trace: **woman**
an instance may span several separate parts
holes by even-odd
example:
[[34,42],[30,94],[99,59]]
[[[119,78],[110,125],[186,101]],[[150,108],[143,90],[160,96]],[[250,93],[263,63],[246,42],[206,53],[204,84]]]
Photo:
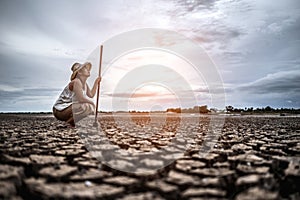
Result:
[[87,62],[83,64],[78,63],[74,63],[71,69],[72,69],[71,81],[64,89],[55,103],[53,107],[53,114],[58,120],[65,121],[74,127],[75,126],[74,117],[76,121],[87,116],[95,113],[95,106],[93,102],[90,98],[93,98],[96,92],[97,87],[101,80],[101,77],[98,77],[95,81],[92,89],[90,90],[86,81],[90,74],[91,67],[91,63]]

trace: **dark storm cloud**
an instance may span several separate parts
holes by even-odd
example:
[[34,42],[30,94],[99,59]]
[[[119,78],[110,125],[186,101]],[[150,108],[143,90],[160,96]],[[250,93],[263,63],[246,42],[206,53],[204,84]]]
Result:
[[272,93],[285,94],[292,94],[298,96],[300,96],[300,71],[298,70],[296,71],[292,71],[280,72],[273,74],[268,75],[265,77],[250,83],[242,85],[237,88],[239,91],[243,91],[248,93],[257,94],[268,94]]
[[176,0],[174,1],[177,6],[178,11],[179,10],[183,10],[183,13],[190,12],[198,11],[202,9],[211,9],[213,8],[215,4],[218,0],[204,0],[188,1]]
[[198,1],[175,1],[175,6],[171,9],[170,14],[176,20],[172,21],[176,30],[186,35],[192,39],[197,43],[201,45],[211,54],[216,54],[222,51],[226,51],[226,48],[235,40],[246,34],[242,27],[231,24],[225,21],[227,17],[226,13],[222,9],[222,5],[228,5],[227,10],[229,7],[230,12],[234,12],[243,10],[248,11],[252,9],[248,2],[238,3],[239,1],[223,2],[220,0],[211,1],[202,0]]
[[[292,6],[296,1],[280,1],[271,3],[270,1],[257,1],[250,13],[245,12],[241,17],[245,16],[248,18],[244,18],[245,23],[242,25],[236,26],[236,28],[240,27],[243,34],[241,36],[234,39],[229,47],[223,51],[219,52],[217,56],[219,66],[227,71],[232,73],[222,74],[225,82],[236,86],[248,82],[254,83],[253,82],[267,76],[269,74],[273,74],[286,71],[294,71],[299,74],[296,70],[299,69],[300,57],[300,23],[299,6]],[[285,86],[278,86],[274,87],[270,86],[268,93],[276,92]],[[260,87],[253,87],[251,91],[256,93],[261,92]],[[233,97],[231,99],[240,99],[241,94]],[[295,85],[291,84],[291,91]],[[255,92],[254,88],[258,88],[258,92]],[[264,14],[268,12],[268,16]],[[269,100],[265,99],[267,103]]]

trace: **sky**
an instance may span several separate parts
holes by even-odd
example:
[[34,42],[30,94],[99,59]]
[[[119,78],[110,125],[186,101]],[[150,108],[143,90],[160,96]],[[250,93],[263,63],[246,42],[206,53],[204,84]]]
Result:
[[[70,68],[74,62],[84,62],[90,57],[98,46],[113,37],[128,31],[146,28],[164,29],[177,32],[199,45],[207,55],[205,59],[210,59],[215,66],[222,81],[226,97],[224,105],[231,105],[235,107],[279,107],[300,108],[300,2],[296,0],[201,0],[197,1],[165,0],[156,0],[152,1],[142,0],[81,1],[77,0],[67,1],[1,0],[0,5],[0,112],[6,112],[51,111],[55,101],[64,87],[68,84],[71,73]],[[168,83],[170,87],[161,84],[147,67],[151,58],[156,57],[157,52],[139,50],[120,57],[112,64],[104,63],[105,73],[102,73],[100,110],[123,109],[117,105],[119,101],[124,101],[128,109],[150,110],[154,108],[164,108],[178,105],[178,95],[182,99],[182,93],[172,81],[183,77],[190,89],[186,95],[194,93],[197,103],[212,106],[211,101],[212,95],[205,84],[207,77],[193,77],[193,73],[174,73],[176,72],[189,72],[192,68],[181,60],[173,57],[170,53],[159,53],[162,63],[153,63],[149,69],[155,69],[160,81]],[[148,69],[148,74],[140,76],[140,80],[147,79],[148,75],[154,79],[146,84],[142,82],[136,82],[135,88],[130,88],[130,97],[128,93],[129,88],[116,87],[133,73],[145,73]],[[89,84],[91,86],[97,74],[97,67],[94,65]],[[194,101],[186,101],[183,107],[194,106]],[[142,65],[135,64],[142,61],[145,71],[138,71]],[[170,56],[169,63],[162,62]],[[139,57],[139,61],[134,62],[134,57]],[[134,64],[138,68],[131,68]],[[164,72],[170,76],[163,76]]]

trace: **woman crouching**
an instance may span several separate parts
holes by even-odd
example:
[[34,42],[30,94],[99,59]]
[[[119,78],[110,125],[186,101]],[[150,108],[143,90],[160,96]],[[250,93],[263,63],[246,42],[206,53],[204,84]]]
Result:
[[92,89],[91,90],[86,82],[87,79],[90,75],[90,71],[92,66],[90,62],[87,62],[83,64],[78,63],[74,63],[71,69],[72,69],[71,81],[64,89],[55,103],[53,107],[53,113],[55,117],[59,120],[64,121],[68,123],[73,127],[75,126],[74,117],[76,122],[89,115],[95,114],[95,106],[93,102],[90,98],[93,98],[96,92],[98,86],[101,80],[101,77],[98,77],[95,81]]

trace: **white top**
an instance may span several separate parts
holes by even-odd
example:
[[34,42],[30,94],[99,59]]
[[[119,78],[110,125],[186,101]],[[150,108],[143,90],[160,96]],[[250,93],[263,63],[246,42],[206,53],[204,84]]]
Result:
[[[59,97],[56,101],[53,107],[58,110],[61,111],[65,109],[74,103],[78,102],[77,98],[76,97],[74,92],[69,89],[69,85],[67,85],[62,92]],[[84,89],[83,91],[83,95],[85,98],[89,98],[88,97],[86,93],[86,89]],[[87,88],[87,85],[86,86]]]

